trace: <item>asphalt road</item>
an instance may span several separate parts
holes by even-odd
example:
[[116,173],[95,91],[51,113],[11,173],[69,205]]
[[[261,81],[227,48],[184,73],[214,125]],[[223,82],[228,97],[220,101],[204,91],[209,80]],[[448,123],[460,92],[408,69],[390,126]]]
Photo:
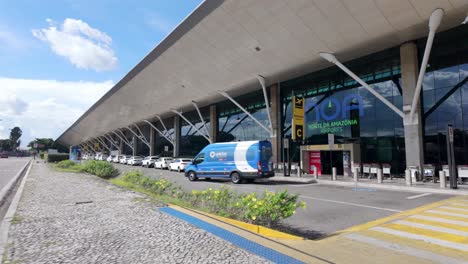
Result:
[[0,189],[1,189],[20,171],[27,163],[30,159],[29,157],[15,158],[17,157],[11,157],[7,158],[0,158]]
[[299,193],[301,200],[307,203],[306,209],[299,209],[293,217],[287,219],[285,223],[295,229],[298,233],[310,238],[316,238],[333,233],[337,231],[374,220],[400,212],[451,197],[450,195],[428,194],[418,197],[422,193],[416,193],[404,191],[393,191],[362,188],[355,188],[316,184],[301,184],[281,183],[268,181],[236,185],[224,180],[213,180],[209,181],[201,180],[191,183],[182,173],[172,172],[157,169],[137,167],[115,164],[120,171],[141,170],[148,176],[155,178],[163,178],[173,181],[186,190],[202,190],[208,188],[219,188],[223,186],[230,188],[238,192],[255,192],[260,193],[265,190],[274,191],[287,189],[291,193]]

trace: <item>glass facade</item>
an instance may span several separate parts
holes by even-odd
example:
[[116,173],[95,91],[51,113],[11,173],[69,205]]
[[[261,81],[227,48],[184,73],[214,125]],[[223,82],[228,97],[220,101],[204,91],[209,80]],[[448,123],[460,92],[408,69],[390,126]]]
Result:
[[[191,126],[186,121],[181,118],[181,129],[180,148],[179,150],[180,156],[194,157],[197,154],[209,143],[202,135],[207,135],[203,123],[200,118],[196,110],[191,112],[183,113],[184,117],[188,119],[197,129],[195,129]],[[201,108],[200,111],[205,122],[209,134],[210,128],[209,111],[209,107]]]
[[[218,117],[218,130],[217,141],[220,142],[242,141],[251,140],[264,140],[269,138],[269,134],[253,120],[235,105],[230,101],[225,101],[217,105]],[[269,125],[268,116],[265,107],[265,103],[262,91],[257,91],[234,99],[240,104],[267,128]]]
[[[368,91],[335,66],[324,70],[282,83],[281,87],[283,111],[282,110],[283,137],[291,137],[291,121],[292,117],[291,100],[292,94],[305,97],[305,112],[306,132],[305,145],[328,145],[328,133],[335,134],[335,144],[354,143],[360,144],[361,154],[361,163],[388,163],[392,165],[392,173],[400,173],[404,171],[405,159],[403,119]],[[399,49],[395,48],[347,63],[347,67],[357,74],[373,88],[400,109],[402,109],[402,96]],[[292,145],[290,155],[293,161],[299,161],[299,142]]]
[[[423,92],[422,97],[424,117],[424,145],[425,163],[439,165],[447,164],[447,146],[446,142],[447,128],[448,124],[452,124],[454,128],[454,147],[456,164],[468,164],[468,31],[466,26],[460,26],[456,28],[436,35],[433,47],[423,85]],[[421,61],[423,55],[426,38],[417,42],[418,46],[418,53]]]

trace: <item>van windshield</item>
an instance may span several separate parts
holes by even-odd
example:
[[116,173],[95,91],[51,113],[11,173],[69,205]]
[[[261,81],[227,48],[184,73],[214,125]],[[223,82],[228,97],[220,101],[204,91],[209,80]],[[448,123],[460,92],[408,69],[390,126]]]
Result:
[[272,155],[272,148],[270,147],[262,146],[261,151],[261,160],[264,161],[269,161],[271,159]]

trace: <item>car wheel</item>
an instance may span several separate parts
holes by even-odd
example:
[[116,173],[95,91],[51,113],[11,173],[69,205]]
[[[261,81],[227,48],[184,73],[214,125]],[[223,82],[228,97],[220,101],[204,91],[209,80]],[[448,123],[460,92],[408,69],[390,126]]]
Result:
[[242,180],[239,174],[240,173],[234,172],[231,175],[231,179],[232,183],[237,184],[241,183]]
[[181,170],[179,166],[177,169],[177,173],[178,171],[180,174]]
[[208,177],[204,179],[207,181],[210,181],[212,179]]
[[191,181],[196,181],[198,179],[195,172],[194,171],[190,171],[188,175],[188,179]]

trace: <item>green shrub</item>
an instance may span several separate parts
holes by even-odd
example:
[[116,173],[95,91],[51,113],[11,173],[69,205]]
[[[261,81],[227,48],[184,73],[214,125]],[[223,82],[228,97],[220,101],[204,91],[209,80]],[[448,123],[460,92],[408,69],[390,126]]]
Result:
[[84,163],[83,162],[82,169],[83,171],[97,176],[102,178],[107,179],[117,176],[118,172],[118,170],[114,168],[111,164],[105,161],[103,161],[92,160]]
[[56,165],[56,167],[63,169],[67,169],[71,167],[73,167],[77,165],[76,163],[70,160],[65,160],[58,162]]
[[266,191],[258,197],[256,193],[244,194],[238,194],[226,188],[216,189],[209,188],[202,191],[198,191],[194,190],[190,193],[183,192],[180,187],[174,187],[172,183],[164,179],[156,180],[143,175],[142,171],[131,171],[126,173],[121,177],[122,181],[130,183],[135,186],[141,187],[146,191],[152,194],[164,197],[164,195],[183,200],[189,203],[191,207],[222,216],[228,217],[250,223],[262,225],[270,227],[276,225],[282,220],[295,214],[297,208],[305,208],[305,202],[298,202],[298,195],[291,195],[286,190],[279,192],[272,192]]
[[40,152],[39,155],[41,159],[44,159],[44,152]]
[[53,163],[51,162],[57,162],[70,159],[68,154],[47,154],[46,157],[47,162]]

